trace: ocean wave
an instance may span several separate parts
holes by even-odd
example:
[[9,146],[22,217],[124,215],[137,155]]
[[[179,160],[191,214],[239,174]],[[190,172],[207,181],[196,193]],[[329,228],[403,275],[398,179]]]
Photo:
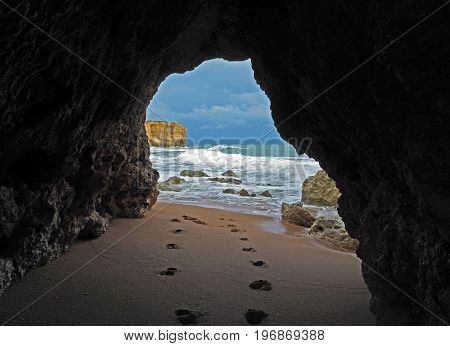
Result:
[[[227,170],[232,170],[243,183],[236,185],[209,181],[208,178],[183,177],[186,181],[180,192],[161,191],[161,198],[168,200],[201,203],[205,201],[212,201],[235,208],[239,207],[255,209],[274,215],[279,215],[282,202],[293,203],[299,200],[302,183],[307,177],[316,173],[320,168],[319,163],[305,155],[299,156],[271,156],[273,147],[258,147],[260,157],[255,155],[254,147],[242,147],[230,145],[218,145],[208,148],[152,148],[150,158],[153,165],[160,173],[160,182],[170,177],[179,175],[182,170],[201,170],[211,177],[218,177]],[[257,193],[256,197],[248,198],[222,192],[225,188],[245,189],[251,193]],[[272,198],[263,197],[258,194],[267,190],[271,192]],[[279,148],[278,153],[284,153],[287,148]],[[264,154],[268,156],[260,156]]]
[[242,148],[238,146],[229,145],[225,145],[221,144],[220,145],[216,145],[210,148],[207,149],[210,151],[217,151],[233,149],[237,150],[241,150]]
[[265,156],[261,157],[244,155],[239,153],[224,153],[221,151],[206,149],[189,149],[180,154],[179,159],[184,162],[199,166],[216,167],[222,167],[225,169],[230,169],[247,168],[254,169],[271,166],[275,167],[287,167],[296,165],[299,160],[294,160],[291,158],[269,157]]

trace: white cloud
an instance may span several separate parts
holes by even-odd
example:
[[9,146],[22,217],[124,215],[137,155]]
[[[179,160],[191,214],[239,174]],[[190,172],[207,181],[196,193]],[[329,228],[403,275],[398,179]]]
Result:
[[262,96],[261,92],[245,92],[243,93],[235,94],[231,94],[230,96],[230,100],[236,103],[250,105],[260,104],[264,101],[265,101],[263,97]]
[[200,126],[201,131],[202,130],[217,129],[223,129],[228,128],[228,125],[224,124],[207,124]]
[[[257,120],[259,125],[263,125],[259,123],[261,119],[268,119],[270,116],[270,110],[268,110],[267,105],[261,104],[254,104],[250,105],[244,104],[238,105],[234,104],[214,105],[201,104],[186,112],[176,111],[166,104],[162,102],[152,103],[152,108],[148,110],[149,118],[154,119],[159,117],[152,116],[152,111],[162,116],[169,121],[190,122],[194,121],[199,125],[199,129],[203,130],[216,129],[214,130],[226,129],[230,130],[238,128],[248,127]],[[251,99],[253,97],[247,96]]]

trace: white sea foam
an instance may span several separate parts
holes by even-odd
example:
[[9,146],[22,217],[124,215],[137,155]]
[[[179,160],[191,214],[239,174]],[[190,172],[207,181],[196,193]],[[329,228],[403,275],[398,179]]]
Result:
[[295,165],[296,161],[288,158],[268,157],[258,157],[232,153],[228,154],[222,152],[218,150],[204,149],[190,149],[181,153],[179,159],[187,163],[200,166],[213,167],[220,167],[226,169],[241,169],[245,168],[254,169],[260,169],[264,167],[280,168],[284,168],[290,165]]
[[[280,206],[282,202],[292,203],[299,201],[301,185],[306,177],[315,174],[320,168],[319,164],[306,156],[297,156],[289,146],[283,144],[284,147],[276,148],[258,147],[252,146],[218,145],[207,148],[151,148],[151,154],[150,158],[154,166],[160,173],[160,181],[176,175],[180,176],[180,171],[186,169],[203,171],[211,177],[219,177],[227,170],[233,170],[243,182],[239,185],[218,183],[210,181],[206,178],[195,178],[183,177],[188,181],[181,186],[182,192],[170,192],[162,191],[160,197],[166,200],[188,203],[200,204],[210,201],[231,209],[246,209],[263,214],[279,215]],[[274,197],[270,198],[259,196],[253,198],[236,195],[225,194],[221,191],[227,188],[233,188],[239,190],[243,188],[249,191],[258,194],[268,189]]]

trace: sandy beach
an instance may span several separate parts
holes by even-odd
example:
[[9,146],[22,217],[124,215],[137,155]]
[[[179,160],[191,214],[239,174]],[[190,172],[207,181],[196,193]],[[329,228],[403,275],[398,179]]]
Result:
[[[245,214],[203,207],[158,202],[143,219],[114,219],[106,233],[98,239],[76,242],[68,253],[45,266],[30,272],[23,279],[9,287],[0,299],[0,321],[13,325],[180,325],[174,313],[178,309],[187,309],[196,313],[198,325],[248,325],[243,313],[250,309],[262,310],[268,315],[260,325],[371,325],[376,322],[369,308],[370,294],[361,276],[360,264],[354,255],[329,249],[314,240],[294,236],[300,229],[293,226],[287,226],[269,217]],[[253,290],[248,285],[257,280],[267,280],[271,285],[271,290]],[[44,294],[45,295],[24,311],[11,319],[17,313]]]

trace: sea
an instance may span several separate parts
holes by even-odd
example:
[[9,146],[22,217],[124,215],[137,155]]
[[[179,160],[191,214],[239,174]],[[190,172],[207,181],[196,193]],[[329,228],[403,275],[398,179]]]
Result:
[[[161,201],[203,206],[254,214],[268,215],[280,219],[282,202],[295,203],[301,201],[301,187],[306,178],[317,173],[321,168],[318,162],[306,155],[299,155],[291,145],[285,142],[272,143],[268,144],[249,143],[225,144],[207,144],[199,146],[175,147],[162,148],[158,147],[150,147],[150,159],[153,165],[160,173],[159,183],[173,176],[180,176],[181,170],[201,170],[210,177],[222,177],[222,173],[232,170],[242,182],[240,185],[210,181],[208,177],[181,177],[187,181],[179,186],[181,192],[161,191],[159,197]],[[257,197],[243,197],[238,194],[227,194],[222,192],[226,189],[247,190],[250,194],[255,193]],[[264,197],[259,194],[268,190],[273,197]]]

